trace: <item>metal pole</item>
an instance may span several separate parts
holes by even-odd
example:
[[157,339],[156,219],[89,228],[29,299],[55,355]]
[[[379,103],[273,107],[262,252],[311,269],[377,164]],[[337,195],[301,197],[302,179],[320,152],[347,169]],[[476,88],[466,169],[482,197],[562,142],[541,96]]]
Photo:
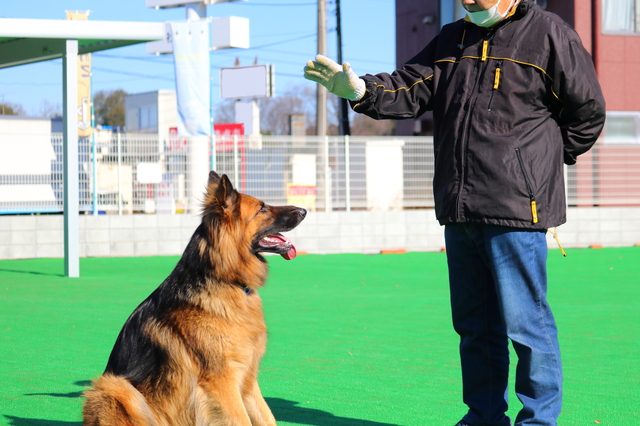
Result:
[[200,135],[188,138],[189,142],[188,165],[188,183],[189,187],[188,198],[188,211],[193,214],[197,214],[201,211],[202,203],[202,195],[207,185],[210,167],[209,154],[210,135]]
[[92,133],[91,131],[92,154],[92,168],[93,190],[93,215],[98,215],[98,191],[97,158],[97,143],[95,133],[95,122],[94,109],[92,89],[91,88],[92,84],[92,80],[90,78],[90,88],[89,92],[91,97],[91,125]]
[[[213,91],[213,69],[214,68],[210,67],[209,85],[210,97],[210,116],[211,126],[210,147],[211,151],[210,164],[210,170],[215,170],[216,164],[216,151],[215,147],[216,141],[215,133],[214,110],[214,105],[213,98],[214,100]],[[214,63],[211,59],[213,52],[214,51],[210,50],[210,64]]]
[[[341,98],[339,100],[339,131],[341,135],[350,135],[350,127],[348,114],[350,109],[347,99]],[[337,30],[337,46],[338,50],[337,57],[339,65],[343,63],[342,48],[341,14],[340,0],[336,0],[336,8]]]
[[233,144],[234,166],[234,186],[235,188],[239,188],[239,166],[238,143],[238,135],[234,133],[233,138]]
[[210,161],[210,170],[215,170],[216,164],[216,139],[215,132],[212,131],[212,133],[210,139],[211,154]]
[[329,164],[329,140],[328,136],[324,136],[324,161],[325,169],[324,167],[325,183],[325,211],[328,212],[332,211],[331,185],[331,170]]
[[64,258],[65,276],[70,277],[79,277],[79,183],[77,101],[78,94],[77,71],[78,40],[65,40],[63,59],[63,158],[64,192]]
[[[317,87],[317,111],[316,118],[317,136],[323,136],[327,135],[327,91],[323,86],[318,84]],[[318,41],[317,50],[319,54],[327,56],[326,39],[326,0],[318,0],[318,14],[317,23]]]
[[122,160],[121,139],[121,134],[118,129],[117,136],[117,168],[118,202],[118,214],[122,216],[122,198],[121,177]]
[[346,210],[347,212],[351,211],[350,190],[350,138],[348,134],[344,134],[345,152],[345,181],[346,203]]
[[98,198],[97,191],[98,193],[97,176],[97,151],[96,144],[95,133],[91,133],[91,145],[92,159],[91,163],[92,173],[92,192],[93,215],[98,215]]

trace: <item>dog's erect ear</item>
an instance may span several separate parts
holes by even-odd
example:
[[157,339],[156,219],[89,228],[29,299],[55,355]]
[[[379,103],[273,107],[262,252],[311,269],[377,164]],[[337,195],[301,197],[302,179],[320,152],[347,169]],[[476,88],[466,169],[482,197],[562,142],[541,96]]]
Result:
[[208,184],[209,186],[214,185],[218,185],[220,181],[220,177],[215,171],[211,170],[209,173]]
[[234,189],[232,184],[225,173],[222,177],[218,176],[213,170],[210,174],[210,185],[211,183],[211,177],[213,173],[219,180],[214,196],[222,206],[230,207],[236,203],[238,198],[238,192]]

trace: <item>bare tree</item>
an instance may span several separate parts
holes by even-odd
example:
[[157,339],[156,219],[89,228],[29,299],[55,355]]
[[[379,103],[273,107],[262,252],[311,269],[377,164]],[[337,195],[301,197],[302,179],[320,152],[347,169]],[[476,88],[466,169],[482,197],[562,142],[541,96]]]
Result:
[[[307,120],[308,126],[315,126],[315,92],[308,86],[301,85],[290,88],[282,95],[271,98],[262,98],[258,99],[258,105],[260,109],[260,121],[261,133],[265,134],[278,135],[290,134],[289,121],[291,115],[296,114],[304,114]],[[214,123],[231,123],[235,122],[235,114],[234,105],[235,101],[231,100],[227,100],[217,105],[214,116]]]
[[281,96],[260,99],[259,103],[261,114],[261,127],[264,133],[276,135],[281,135],[290,134],[290,119],[291,115],[305,114],[307,123],[315,119],[314,108],[310,108],[310,105],[315,105],[315,95],[306,86],[297,86],[290,89]]
[[[283,135],[290,133],[290,116],[294,114],[304,114],[307,122],[307,135],[314,135],[316,130],[316,116],[315,112],[316,104],[315,87],[307,85],[298,85],[290,88],[282,95],[271,98],[262,98],[258,100],[260,111],[262,134]],[[394,120],[384,120],[378,121],[353,112],[350,115],[352,135],[392,135],[395,124]],[[328,124],[327,131],[329,135],[337,135],[339,130],[338,123],[339,98],[329,93],[327,105],[328,109]],[[235,123],[234,101],[225,101],[217,105],[215,112],[215,123]]]
[[217,124],[234,123],[235,121],[234,101],[230,100],[225,100],[217,105],[214,112],[214,123]]
[[396,122],[393,120],[376,120],[362,114],[355,114],[351,120],[351,134],[355,136],[388,136],[393,134]]
[[51,118],[58,117],[62,117],[62,108],[60,104],[53,103],[46,99],[41,102],[40,108],[37,115],[40,117]]

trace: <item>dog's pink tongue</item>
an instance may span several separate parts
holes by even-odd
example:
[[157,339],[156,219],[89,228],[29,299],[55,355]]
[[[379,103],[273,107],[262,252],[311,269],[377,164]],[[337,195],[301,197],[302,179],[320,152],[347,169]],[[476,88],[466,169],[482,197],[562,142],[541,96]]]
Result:
[[271,235],[266,238],[273,246],[279,246],[283,248],[289,247],[288,251],[281,253],[281,256],[287,260],[291,260],[296,257],[297,253],[296,249],[291,240],[284,236],[280,234],[276,235]]
[[287,260],[291,260],[296,257],[297,253],[295,246],[292,245],[291,249],[287,252],[280,255]]

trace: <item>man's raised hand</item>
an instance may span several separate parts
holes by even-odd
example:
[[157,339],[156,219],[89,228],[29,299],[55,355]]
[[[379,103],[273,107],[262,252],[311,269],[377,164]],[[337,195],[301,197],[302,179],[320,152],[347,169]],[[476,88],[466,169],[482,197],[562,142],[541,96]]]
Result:
[[345,62],[342,66],[332,60],[322,55],[317,55],[314,61],[309,61],[304,69],[304,77],[309,80],[314,81],[326,87],[328,91],[340,97],[355,101],[359,100],[364,96],[365,90],[365,82],[356,75],[351,68],[350,64]]

